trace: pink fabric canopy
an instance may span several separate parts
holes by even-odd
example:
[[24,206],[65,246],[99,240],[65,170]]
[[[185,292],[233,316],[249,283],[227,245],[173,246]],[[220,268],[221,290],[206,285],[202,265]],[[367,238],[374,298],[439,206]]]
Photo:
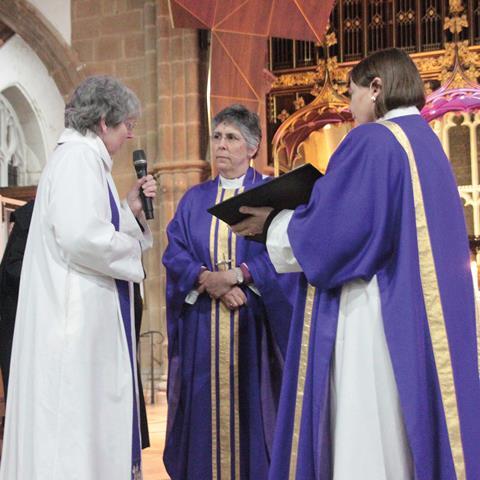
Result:
[[480,109],[480,87],[476,88],[472,84],[472,87],[451,89],[442,87],[427,97],[427,101],[425,106],[422,110],[422,116],[429,122],[440,117],[449,112],[468,112]]
[[438,118],[449,112],[469,112],[478,110],[480,107],[480,86],[468,78],[461,64],[459,56],[458,47],[455,46],[454,66],[450,77],[442,86],[427,97],[425,105],[421,112],[423,117],[429,122]]

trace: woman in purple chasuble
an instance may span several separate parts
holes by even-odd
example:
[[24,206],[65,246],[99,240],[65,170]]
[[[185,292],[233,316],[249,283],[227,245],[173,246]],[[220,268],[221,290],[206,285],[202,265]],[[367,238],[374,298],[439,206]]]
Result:
[[168,422],[164,459],[167,470],[173,480],[208,479],[228,480],[267,479],[281,375],[291,313],[291,307],[285,294],[290,278],[278,278],[263,244],[236,237],[226,225],[206,212],[207,207],[222,201],[264,181],[262,175],[248,166],[258,150],[261,134],[257,115],[240,105],[234,105],[219,113],[213,121],[212,155],[219,173],[215,179],[191,188],[180,201],[176,213],[167,230],[169,244],[162,259],[167,271],[167,304],[169,373],[168,382]]
[[133,301],[133,283],[143,280],[142,251],[152,245],[151,234],[145,220],[139,195],[141,187],[147,196],[155,197],[155,180],[149,175],[137,181],[121,203],[111,173],[113,162],[112,158],[133,135],[133,128],[140,111],[140,104],[135,94],[118,80],[108,76],[94,76],[87,79],[78,86],[65,109],[65,128],[40,178],[23,263],[13,343],[5,432],[0,473],[1,480],[142,480]]
[[[267,228],[267,249],[278,272],[303,271],[291,326],[269,479],[274,480],[480,480],[480,386],[478,375],[474,298],[469,263],[469,251],[463,211],[451,167],[436,135],[418,113],[424,104],[423,82],[408,54],[394,48],[372,54],[353,68],[350,77],[351,109],[359,125],[345,137],[331,159],[325,176],[317,181],[308,204],[276,215]],[[261,232],[271,208],[246,209],[252,216],[232,228],[239,234]]]

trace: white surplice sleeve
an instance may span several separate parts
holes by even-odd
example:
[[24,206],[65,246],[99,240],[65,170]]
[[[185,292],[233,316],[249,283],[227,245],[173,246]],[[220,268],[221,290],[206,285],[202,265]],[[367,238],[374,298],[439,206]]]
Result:
[[[140,243],[143,252],[144,251],[152,247],[153,243],[153,239],[151,231],[143,213],[143,211],[139,217],[135,217],[135,216],[130,208],[126,199],[122,201],[119,209],[121,218],[121,224],[120,231],[128,234],[137,239]],[[138,228],[140,223],[142,229]]]
[[99,274],[117,279],[138,282],[143,281],[144,275],[141,259],[143,234],[130,211],[130,217],[123,207],[119,211],[123,230],[116,232],[112,223],[105,169],[101,159],[92,149],[81,144],[77,144],[56,153],[50,174],[48,203],[46,220],[53,232],[57,247],[52,246],[52,250],[59,250],[63,260],[73,268],[85,273]]
[[270,225],[267,234],[267,239],[266,246],[272,263],[278,273],[302,272],[302,269],[294,255],[292,250],[287,231],[288,225],[294,212],[293,210],[283,210],[275,216]]

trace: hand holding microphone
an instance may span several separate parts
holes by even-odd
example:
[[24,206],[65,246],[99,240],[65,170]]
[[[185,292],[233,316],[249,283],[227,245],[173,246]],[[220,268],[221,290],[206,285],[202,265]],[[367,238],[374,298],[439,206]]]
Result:
[[147,221],[154,218],[152,197],[153,199],[155,197],[156,187],[155,179],[147,174],[147,162],[145,152],[142,150],[135,150],[133,153],[133,161],[137,176],[138,179],[142,179],[147,176],[147,180],[140,185],[138,191],[136,186],[128,196],[129,200],[129,204],[133,212],[135,213],[136,208],[131,206],[139,196]]

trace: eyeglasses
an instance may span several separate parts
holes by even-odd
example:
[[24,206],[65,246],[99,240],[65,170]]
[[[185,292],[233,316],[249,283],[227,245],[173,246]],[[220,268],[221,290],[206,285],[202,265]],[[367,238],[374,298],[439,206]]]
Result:
[[219,132],[214,132],[211,138],[212,142],[219,143],[224,139],[225,143],[230,144],[232,144],[243,140],[243,138],[233,133],[228,133],[224,135],[223,135]]
[[123,123],[127,129],[127,130],[130,134],[134,129],[136,126],[136,122],[134,121],[124,120]]

